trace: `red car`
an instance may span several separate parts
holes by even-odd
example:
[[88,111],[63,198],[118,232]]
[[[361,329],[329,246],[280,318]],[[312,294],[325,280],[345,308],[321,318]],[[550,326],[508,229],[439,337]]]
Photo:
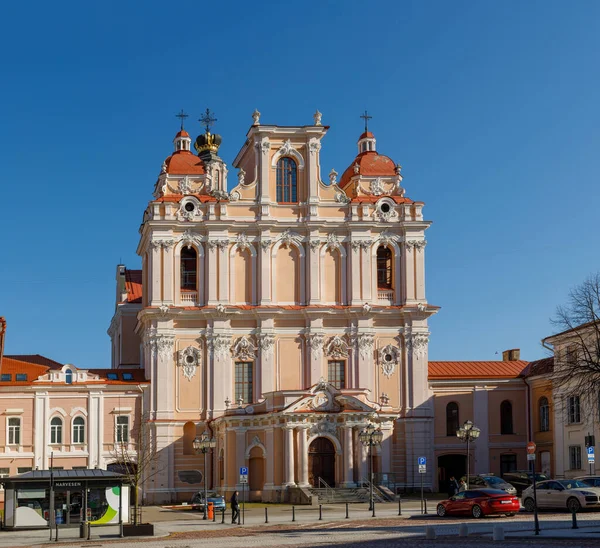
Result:
[[520,504],[519,500],[516,496],[508,494],[506,491],[494,489],[480,489],[478,490],[469,490],[458,493],[449,499],[441,502],[437,505],[437,515],[441,517],[449,515],[470,515],[477,518],[493,514],[503,514],[511,516],[520,511]]

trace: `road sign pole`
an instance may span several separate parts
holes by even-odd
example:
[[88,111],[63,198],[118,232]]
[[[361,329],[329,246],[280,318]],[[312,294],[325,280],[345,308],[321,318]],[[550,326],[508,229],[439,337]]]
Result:
[[420,473],[421,481],[421,512],[423,515],[424,511],[424,491],[423,478],[424,474],[422,473]]

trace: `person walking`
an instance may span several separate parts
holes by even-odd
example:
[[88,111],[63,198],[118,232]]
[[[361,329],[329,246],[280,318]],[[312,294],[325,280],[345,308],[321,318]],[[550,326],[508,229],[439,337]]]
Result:
[[239,520],[239,504],[238,499],[239,491],[235,491],[231,497],[230,501],[232,513],[232,524],[236,524]]
[[450,498],[454,496],[458,491],[459,490],[459,486],[454,476],[451,476],[449,480],[448,491],[448,498]]
[[466,491],[467,488],[466,483],[464,479],[461,479],[460,482],[459,489],[458,487],[458,492],[461,492]]

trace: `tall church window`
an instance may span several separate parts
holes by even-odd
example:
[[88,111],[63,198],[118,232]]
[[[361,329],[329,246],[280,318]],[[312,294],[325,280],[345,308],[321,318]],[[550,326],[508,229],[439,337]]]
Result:
[[377,280],[378,288],[385,289],[392,289],[392,252],[388,247],[380,246],[377,250]]
[[197,251],[192,247],[184,247],[181,251],[181,289],[184,290],[195,291],[197,288]]
[[345,361],[341,360],[329,360],[328,363],[328,382],[333,385],[337,389],[341,389],[346,388],[345,383]]
[[545,396],[540,398],[539,403],[539,411],[540,431],[545,432],[550,430],[549,415],[549,404],[548,400]]
[[292,158],[284,157],[279,160],[277,164],[276,179],[276,198],[279,203],[297,203],[297,167],[296,163]]
[[459,426],[459,408],[457,402],[449,402],[446,407],[446,416],[447,436],[455,436]]
[[236,403],[242,400],[242,403],[253,403],[253,362],[235,362],[235,399]]
[[513,428],[513,422],[512,405],[510,401],[506,400],[501,403],[500,409],[501,429],[501,434],[505,435],[514,433]]

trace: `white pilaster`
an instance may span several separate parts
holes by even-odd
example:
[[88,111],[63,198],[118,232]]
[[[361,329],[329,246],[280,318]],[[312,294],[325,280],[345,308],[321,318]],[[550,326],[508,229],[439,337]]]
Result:
[[343,430],[343,483],[342,487],[352,487],[355,485],[354,480],[354,466],[353,435],[353,429],[352,425],[344,425]]
[[294,476],[294,428],[290,424],[283,427],[284,435],[284,449],[285,455],[284,478],[284,486],[291,486],[295,485]]
[[219,302],[217,293],[218,283],[218,248],[213,242],[209,242],[206,264],[206,277],[205,279],[208,283],[208,305],[215,305]]
[[165,304],[174,304],[174,247],[172,243],[171,244],[165,245],[163,253],[163,299],[162,299]]
[[305,487],[309,485],[308,476],[309,478],[308,467],[308,454],[307,433],[308,425],[303,425],[298,427],[298,451],[299,465],[298,469],[299,479],[298,486]]
[[150,266],[148,278],[151,282],[151,289],[148,298],[152,306],[160,305],[162,299],[161,290],[162,278],[161,255],[161,248],[159,242],[151,242]]

